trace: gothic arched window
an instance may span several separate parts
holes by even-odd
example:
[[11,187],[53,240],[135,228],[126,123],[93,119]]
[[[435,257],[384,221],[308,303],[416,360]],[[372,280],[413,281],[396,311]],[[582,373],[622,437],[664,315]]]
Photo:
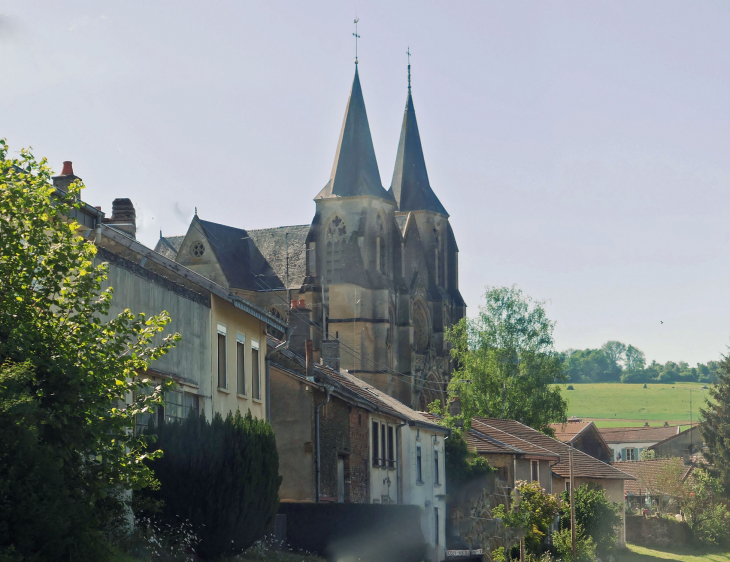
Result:
[[376,254],[375,252],[376,259],[376,266],[378,270],[384,273],[386,272],[386,257],[385,236],[385,232],[382,215],[378,214],[376,218]]
[[340,282],[343,268],[343,255],[346,242],[347,228],[345,223],[339,216],[335,216],[330,222],[327,228],[325,237],[326,241],[325,279],[328,284]]
[[414,342],[415,346],[415,351],[418,353],[423,353],[427,349],[429,341],[429,334],[428,319],[426,312],[421,303],[415,303],[413,307]]

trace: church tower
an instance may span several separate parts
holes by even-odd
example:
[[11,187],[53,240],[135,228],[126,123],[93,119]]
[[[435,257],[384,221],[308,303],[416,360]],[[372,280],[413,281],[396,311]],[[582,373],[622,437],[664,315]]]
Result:
[[408,91],[395,165],[390,191],[397,205],[396,219],[403,223],[403,278],[408,285],[411,313],[410,318],[413,329],[413,369],[418,405],[422,409],[433,400],[443,399],[443,391],[451,371],[448,348],[444,339],[446,330],[465,315],[465,305],[458,288],[458,250],[447,212],[430,185],[412,95],[409,63],[408,68]]

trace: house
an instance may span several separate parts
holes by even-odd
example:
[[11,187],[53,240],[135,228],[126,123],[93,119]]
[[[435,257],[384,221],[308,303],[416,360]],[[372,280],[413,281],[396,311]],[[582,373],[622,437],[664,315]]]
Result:
[[685,458],[689,456],[702,451],[704,447],[704,440],[699,425],[695,425],[679,433],[672,435],[657,443],[648,447],[649,450],[655,452],[657,458],[670,457],[680,457]]
[[627,481],[625,486],[626,508],[630,512],[656,508],[663,504],[665,506],[672,500],[678,486],[690,479],[699,461],[696,457],[685,463],[683,459],[678,457],[660,458],[639,461],[633,461],[617,462],[613,465],[625,472],[634,476],[634,480]]
[[[153,413],[138,416],[138,427],[147,426],[151,414],[153,419],[183,419],[192,408],[210,418],[216,413],[226,415],[237,410],[262,418],[268,418],[268,375],[265,346],[267,329],[287,330],[284,323],[246,300],[136,241],[136,213],[130,199],[115,199],[110,218],[99,209],[83,204],[74,217],[81,226],[80,233],[97,245],[96,263],[108,262],[108,276],[102,288],[113,287],[115,292],[108,314],[115,315],[127,309],[150,316],[167,310],[171,319],[165,333],[180,333],[183,337],[176,347],[153,363],[144,375],[156,380],[170,379],[176,382],[175,389],[166,392],[164,404]],[[62,190],[75,180],[71,162],[65,162],[63,174],[54,178],[56,188]]]
[[304,341],[304,355],[297,353],[297,339],[287,350],[275,337],[270,337],[272,390],[272,425],[276,434],[280,460],[280,472],[283,478],[280,494],[282,502],[330,502],[416,505],[421,507],[421,529],[429,547],[429,560],[443,560],[445,553],[446,488],[444,446],[449,430],[344,370],[337,370],[313,361],[312,341]]
[[598,429],[592,421],[584,421],[575,417],[570,417],[565,424],[552,424],[549,426],[553,429],[555,438],[564,443],[573,445],[575,449],[579,450],[604,462],[610,462],[612,459],[612,450],[606,442]]
[[657,443],[680,433],[680,426],[671,426],[666,422],[662,427],[650,427],[647,421],[644,427],[625,427],[599,428],[600,433],[613,452],[611,461],[633,461],[640,460],[640,455],[643,450]]

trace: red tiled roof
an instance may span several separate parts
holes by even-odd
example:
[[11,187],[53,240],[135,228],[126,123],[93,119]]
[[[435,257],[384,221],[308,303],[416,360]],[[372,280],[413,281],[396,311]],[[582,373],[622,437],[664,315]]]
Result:
[[564,424],[550,424],[550,427],[555,431],[555,438],[563,442],[568,443],[593,423],[594,422],[577,421],[569,420]]
[[[525,453],[521,450],[477,431],[473,427],[464,436],[469,450],[485,454],[503,454],[520,455]],[[440,418],[431,413],[421,412],[422,415],[438,424]]]
[[[570,472],[569,459],[570,447],[564,443],[518,422],[511,420],[506,420],[475,418],[472,422],[472,427],[475,423],[479,424],[479,430],[485,432],[490,431],[489,436],[496,430],[506,433],[527,442],[558,455],[559,461],[551,467],[553,472],[560,477],[568,479]],[[632,480],[633,476],[578,450],[573,449],[573,461],[574,477],[601,479],[611,479]]]
[[685,466],[682,458],[675,457],[637,461],[617,462],[612,464],[623,471],[635,477],[635,481],[625,482],[624,488],[627,495],[655,495],[661,492],[661,480],[663,476],[670,467],[674,467],[683,483],[689,477],[696,466],[696,463]]
[[657,442],[661,441],[679,433],[680,426],[665,426],[661,427],[628,427],[598,428],[601,434],[607,443],[628,443]]
[[491,421],[480,418],[473,418],[471,425],[471,429],[479,433],[497,440],[521,451],[526,455],[530,457],[556,461],[560,461],[560,456],[551,451],[532,442],[521,438],[509,432],[496,428],[484,422]]

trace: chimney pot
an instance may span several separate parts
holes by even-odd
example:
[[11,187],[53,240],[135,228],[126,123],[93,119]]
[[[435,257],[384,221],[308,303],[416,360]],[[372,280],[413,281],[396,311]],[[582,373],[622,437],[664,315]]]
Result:
[[72,161],[64,161],[63,163],[63,167],[61,175],[74,175],[72,164]]
[[298,308],[302,309],[306,309],[306,300],[304,299],[300,299],[298,302]]
[[291,309],[296,309],[298,306],[298,302],[296,299],[292,299],[294,300],[291,300]]

